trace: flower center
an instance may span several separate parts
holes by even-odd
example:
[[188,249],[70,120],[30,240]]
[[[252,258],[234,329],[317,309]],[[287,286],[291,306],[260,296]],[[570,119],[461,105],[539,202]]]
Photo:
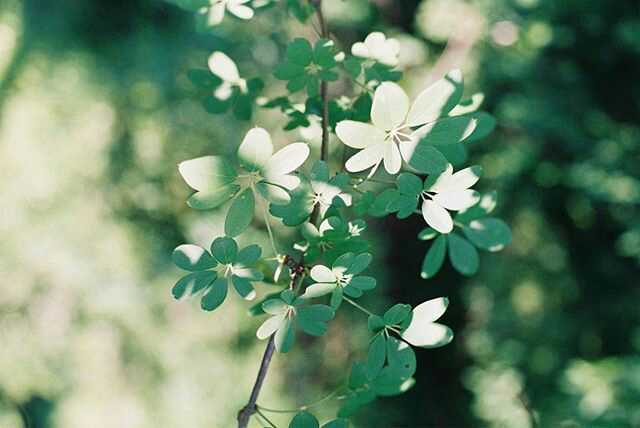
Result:
[[393,129],[387,132],[385,140],[399,144],[404,142],[408,142],[412,140],[411,134],[411,129],[405,125],[401,125],[401,126]]
[[349,284],[353,277],[353,275],[351,274],[337,274],[336,276],[338,285],[343,288]]

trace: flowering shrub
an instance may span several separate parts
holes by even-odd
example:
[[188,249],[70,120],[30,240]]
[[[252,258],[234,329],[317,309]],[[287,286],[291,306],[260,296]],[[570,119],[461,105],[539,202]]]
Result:
[[[510,242],[511,232],[503,221],[488,216],[496,206],[494,193],[483,195],[471,188],[479,179],[482,171],[477,165],[454,171],[468,142],[484,138],[495,125],[489,114],[477,112],[479,95],[464,100],[462,72],[453,70],[418,94],[413,103],[398,83],[403,74],[396,68],[401,45],[377,31],[353,45],[347,55],[330,36],[320,2],[289,1],[284,4],[304,23],[315,12],[322,28],[316,40],[297,38],[289,42],[284,59],[274,68],[273,77],[286,83],[286,93],[258,104],[256,100],[264,85],[262,78],[244,79],[232,59],[221,52],[213,52],[208,59],[208,70],[192,70],[189,78],[203,92],[205,109],[217,115],[231,110],[240,119],[249,119],[255,107],[278,108],[287,117],[286,131],[321,123],[322,139],[319,159],[310,160],[311,150],[306,142],[290,142],[275,153],[270,134],[258,126],[247,131],[233,160],[210,155],[182,162],[178,172],[195,192],[186,203],[197,210],[226,209],[225,236],[214,238],[210,251],[194,245],[180,245],[172,254],[176,265],[189,272],[172,288],[175,298],[200,295],[202,309],[212,312],[223,303],[231,286],[245,300],[256,301],[251,313],[265,318],[255,335],[268,342],[256,383],[247,405],[238,412],[238,427],[245,427],[253,416],[274,427],[257,401],[274,349],[284,354],[294,346],[297,333],[324,336],[337,311],[349,306],[365,313],[372,338],[364,359],[352,365],[337,418],[324,424],[324,428],[348,427],[350,414],[377,397],[399,395],[413,386],[416,367],[415,349],[445,346],[453,339],[452,329],[438,322],[450,302],[442,296],[413,306],[400,303],[377,315],[356,301],[365,293],[372,293],[379,283],[365,272],[375,254],[365,236],[364,216],[381,217],[393,214],[402,219],[418,214],[427,224],[417,237],[431,243],[419,275],[425,280],[437,275],[448,252],[452,266],[464,276],[476,273],[479,262],[478,249],[497,252]],[[260,8],[246,0],[216,0],[209,4],[190,6],[208,17],[209,24],[220,24],[227,12],[246,21]],[[256,211],[262,211],[274,253],[265,258],[262,249],[254,244],[240,250],[235,240],[252,224]],[[278,243],[270,225],[275,220],[298,231],[300,240],[291,247]],[[329,84],[342,78],[352,83],[354,95],[330,99]],[[291,421],[292,428],[321,426],[304,405]],[[334,172],[328,166],[338,164],[340,157],[331,158],[330,144],[342,142],[349,154]],[[262,293],[253,286],[265,280],[282,288],[276,293]]]

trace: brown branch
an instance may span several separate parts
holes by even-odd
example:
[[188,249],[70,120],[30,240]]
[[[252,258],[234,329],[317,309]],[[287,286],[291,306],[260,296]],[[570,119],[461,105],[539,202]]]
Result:
[[[322,132],[321,155],[321,160],[328,161],[329,155],[329,126],[328,93],[328,82],[322,79],[320,89],[320,94],[322,102]],[[311,3],[316,7],[316,13],[320,26],[322,38],[329,38],[328,26],[322,11],[322,0],[312,0]]]
[[[246,428],[252,416],[257,412],[257,408],[256,404],[270,365],[275,349],[274,334],[269,338],[260,366],[248,403],[238,412],[237,416],[238,428]],[[303,261],[297,262],[287,255],[286,262],[291,270],[291,277],[289,287],[292,291],[295,287],[296,283],[305,273]]]

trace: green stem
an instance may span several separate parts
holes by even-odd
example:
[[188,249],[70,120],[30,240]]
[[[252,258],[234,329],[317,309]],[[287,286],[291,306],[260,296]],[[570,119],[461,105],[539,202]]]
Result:
[[355,307],[362,311],[370,316],[372,316],[377,315],[362,306],[349,298],[345,296],[343,296],[343,300],[349,303]]
[[335,397],[345,386],[340,386],[333,391],[322,398],[311,403],[304,405],[298,407],[293,409],[277,409],[267,408],[260,405],[256,405],[258,409],[266,412],[275,413],[296,413],[300,412],[316,406],[325,402]]

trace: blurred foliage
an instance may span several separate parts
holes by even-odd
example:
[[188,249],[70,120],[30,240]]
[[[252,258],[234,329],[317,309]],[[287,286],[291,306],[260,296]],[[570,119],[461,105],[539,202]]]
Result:
[[[251,386],[262,346],[253,339],[257,324],[241,320],[239,298],[212,316],[172,300],[169,289],[178,272],[170,266],[170,249],[187,240],[198,242],[222,230],[222,218],[190,212],[183,202],[188,193],[177,175],[177,162],[207,153],[228,154],[250,125],[228,116],[210,116],[203,110],[186,75],[188,68],[202,68],[214,48],[232,54],[243,71],[252,76],[274,66],[285,44],[269,31],[274,22],[289,23],[281,7],[270,8],[248,26],[234,22],[211,31],[197,31],[192,14],[160,1],[4,0],[0,5],[0,210],[0,271],[4,280],[0,297],[0,427],[229,427]],[[401,8],[392,0],[325,1],[332,32],[346,45],[361,38],[374,26],[400,39],[406,87],[419,88],[440,68],[462,64],[471,92],[485,92],[485,106],[498,120],[497,132],[485,142],[471,144],[471,160],[483,166],[486,190],[499,187],[498,213],[514,228],[513,244],[501,256],[481,265],[479,276],[465,282],[446,265],[443,275],[426,282],[418,277],[426,245],[414,238],[422,225],[388,219],[367,231],[383,252],[373,265],[383,293],[407,303],[447,294],[452,301],[445,320],[457,333],[452,346],[419,355],[417,386],[404,397],[384,399],[357,415],[358,426],[386,428],[421,420],[423,426],[533,427],[532,413],[540,426],[640,427],[640,288],[640,88],[636,76],[640,66],[640,12],[636,2],[525,0],[403,0]],[[354,357],[340,347],[345,340],[364,341],[367,335],[343,315],[325,343],[308,341],[286,361],[276,361],[263,396],[265,406],[284,407],[315,400],[338,383],[340,373]],[[274,112],[261,110],[256,121],[274,128],[286,124]],[[267,242],[263,232],[256,229],[251,240]],[[305,130],[305,138],[318,139],[312,126]],[[306,31],[291,23],[292,37]],[[307,361],[323,361],[309,373]],[[385,309],[378,296],[368,303]]]

